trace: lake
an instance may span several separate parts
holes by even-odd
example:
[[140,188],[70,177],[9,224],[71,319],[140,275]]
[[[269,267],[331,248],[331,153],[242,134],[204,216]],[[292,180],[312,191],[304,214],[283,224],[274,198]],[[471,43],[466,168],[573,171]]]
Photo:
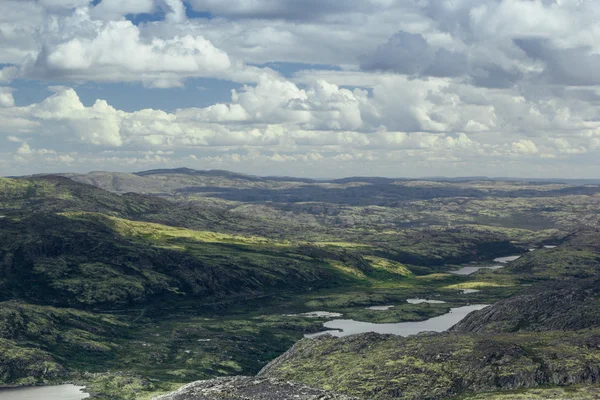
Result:
[[500,257],[493,260],[495,262],[504,263],[508,263],[516,260],[522,257],[519,255],[514,256]]
[[407,299],[407,302],[410,304],[421,304],[425,303],[430,304],[442,304],[446,303],[445,301],[435,300],[422,299],[416,298],[412,298],[414,299]]
[[29,387],[10,389],[0,389],[0,399],[5,400],[79,400],[88,398],[90,395],[81,391],[85,387],[81,387],[73,385],[61,385],[59,386]]
[[384,334],[391,334],[403,336],[407,336],[429,331],[442,332],[450,328],[460,321],[470,313],[487,307],[489,305],[471,305],[463,307],[454,308],[448,313],[425,321],[379,324],[370,323],[351,320],[331,320],[322,325],[330,330],[312,334],[305,335],[306,338],[312,338],[330,333],[332,336],[341,337],[360,333],[373,332]]
[[395,307],[394,305],[391,305],[387,306],[375,306],[367,307],[366,309],[378,311],[385,311],[390,310],[390,309]]
[[[466,266],[454,271],[450,271],[450,273],[458,275],[470,275],[482,269],[495,270],[499,269],[504,268],[504,265],[497,265],[493,266]],[[493,260],[495,262],[502,264],[506,264],[512,261],[518,260],[521,256],[507,256],[505,257],[500,257]]]
[[485,267],[487,266],[479,267],[469,266],[461,268],[461,269],[453,271],[450,271],[450,273],[458,275],[470,275],[482,269],[495,270],[499,269],[504,268],[504,265],[497,265],[499,266],[495,266]]

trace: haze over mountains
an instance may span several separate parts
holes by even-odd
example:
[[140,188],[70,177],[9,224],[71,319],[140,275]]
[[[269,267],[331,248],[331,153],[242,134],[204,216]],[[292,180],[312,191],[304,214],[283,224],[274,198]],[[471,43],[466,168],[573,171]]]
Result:
[[[193,185],[201,186],[224,185],[228,181],[235,181],[229,186],[239,188],[243,188],[242,182],[264,182],[292,182],[308,184],[341,184],[353,182],[361,182],[375,184],[390,184],[395,182],[416,181],[462,182],[475,181],[485,181],[562,183],[570,185],[600,184],[600,179],[536,179],[501,177],[493,178],[482,176],[448,178],[450,177],[400,178],[365,177],[352,177],[333,179],[314,179],[291,177],[267,176],[263,177],[220,170],[195,170],[187,168],[178,168],[176,169],[162,169],[144,171],[130,174],[126,173],[96,171],[85,174],[61,174],[77,181],[94,185],[110,191],[121,192],[145,190],[159,190],[162,185],[166,193],[170,191],[187,188]],[[176,182],[166,182],[165,176],[173,176],[175,175],[191,177],[189,179]]]

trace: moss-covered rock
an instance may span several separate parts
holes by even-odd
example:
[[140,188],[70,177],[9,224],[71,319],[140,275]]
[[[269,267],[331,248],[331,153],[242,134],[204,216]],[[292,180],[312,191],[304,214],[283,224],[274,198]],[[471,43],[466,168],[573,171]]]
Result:
[[489,307],[472,313],[449,330],[456,332],[469,332],[492,333],[526,331],[577,330],[600,327],[600,283],[596,281],[576,283],[566,283],[558,290],[556,285],[546,285],[516,296],[500,301]]
[[19,346],[13,341],[0,338],[0,387],[27,386],[48,383],[67,376],[67,372],[64,367],[57,362],[51,354],[38,349]]
[[34,305],[13,301],[0,303],[0,338],[14,341],[23,345],[34,346],[67,358],[86,353],[91,356],[97,354],[108,352],[117,347],[111,343],[111,339],[122,335],[127,325],[110,316],[85,312],[78,310]]
[[600,398],[600,386],[596,385],[578,385],[566,387],[546,387],[524,390],[508,393],[488,393],[465,397],[463,400],[566,400],[588,400]]
[[600,330],[587,330],[569,333],[559,332],[528,333],[497,335],[457,334],[423,334],[406,338],[388,335],[368,334],[356,335],[343,338],[324,337],[300,341],[289,351],[266,367],[258,376],[298,381],[313,386],[358,396],[367,399],[442,399],[475,392],[485,392],[531,388],[546,384],[563,385],[598,382],[600,378]]

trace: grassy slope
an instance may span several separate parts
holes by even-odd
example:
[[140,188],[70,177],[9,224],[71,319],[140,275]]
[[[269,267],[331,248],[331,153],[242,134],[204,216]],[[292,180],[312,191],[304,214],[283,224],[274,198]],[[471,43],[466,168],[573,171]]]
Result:
[[[368,273],[369,265],[359,256],[352,257],[346,249],[338,249],[332,246],[318,250],[318,254],[310,254],[312,250],[262,241],[256,238],[241,238],[209,232],[199,232],[108,217],[101,214],[70,214],[66,215],[41,215],[16,221],[7,220],[0,228],[0,268],[4,273],[0,285],[4,299],[21,298],[41,302],[83,307],[103,307],[145,302],[157,296],[174,295],[202,297],[252,293],[277,288],[290,290],[314,286],[333,285],[357,281],[355,269],[362,268]],[[341,261],[345,261],[346,270],[337,266]]]

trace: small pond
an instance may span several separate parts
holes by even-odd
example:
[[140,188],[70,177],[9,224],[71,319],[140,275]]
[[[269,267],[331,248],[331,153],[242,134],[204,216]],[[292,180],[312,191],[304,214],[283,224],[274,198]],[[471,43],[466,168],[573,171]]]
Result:
[[410,304],[421,304],[425,303],[432,304],[443,304],[447,303],[445,301],[435,300],[431,300],[415,298],[413,299],[407,299],[407,302]]
[[321,311],[312,311],[314,312],[309,312],[301,314],[286,314],[283,316],[294,317],[316,318],[338,318],[342,316],[343,316],[343,314],[335,312]]
[[495,262],[501,263],[505,264],[516,260],[522,257],[519,255],[514,256],[500,257],[493,260]]
[[367,307],[366,309],[370,310],[381,311],[385,311],[389,310],[394,307],[393,305],[390,305],[386,306],[375,306]]
[[452,271],[450,271],[450,273],[458,275],[470,275],[482,269],[495,270],[499,269],[504,268],[504,265],[496,265],[498,266],[493,266],[487,267],[483,266],[479,267],[470,266],[464,267],[458,270]]

